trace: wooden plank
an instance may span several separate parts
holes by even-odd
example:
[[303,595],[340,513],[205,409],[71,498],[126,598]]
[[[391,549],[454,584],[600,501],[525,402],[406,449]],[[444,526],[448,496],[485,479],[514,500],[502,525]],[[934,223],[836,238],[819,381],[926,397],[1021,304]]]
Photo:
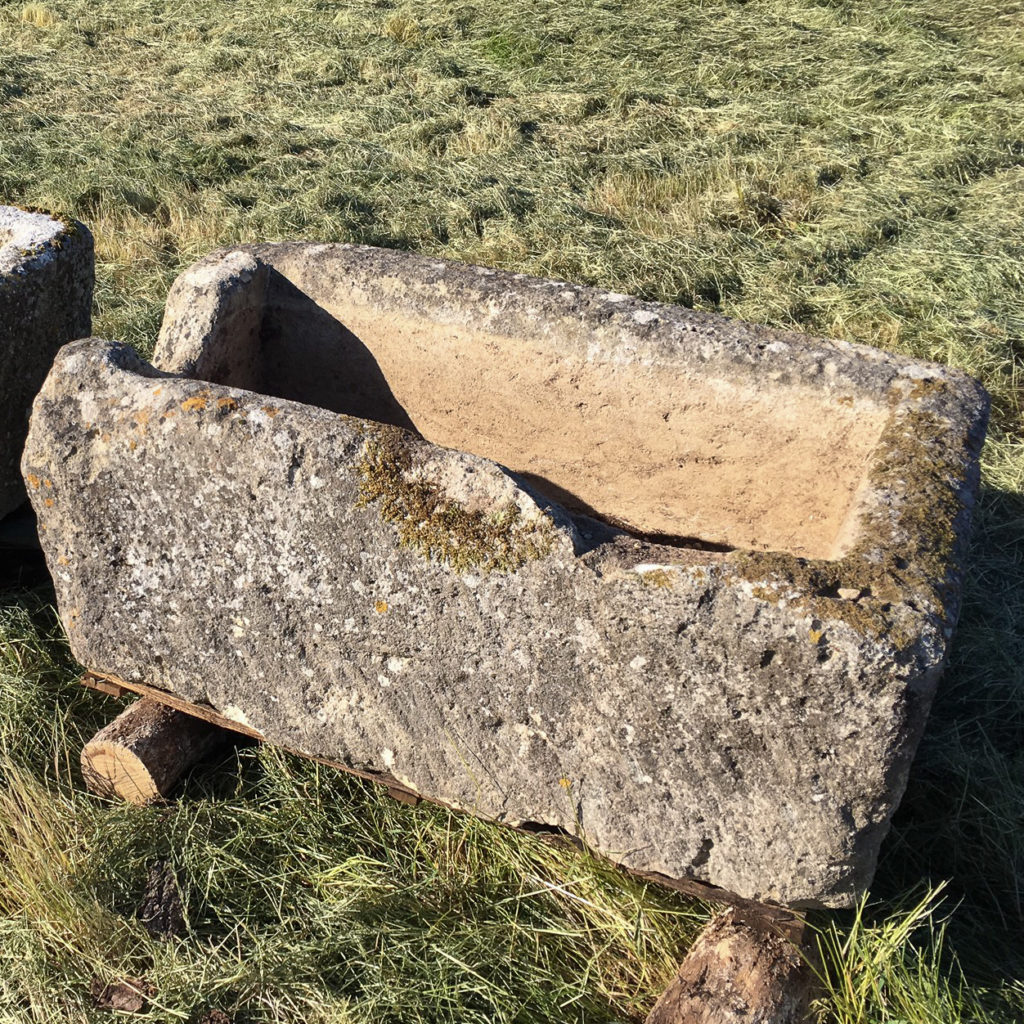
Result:
[[415,807],[421,802],[422,798],[406,790],[389,787],[388,792],[391,797],[401,803]]
[[94,689],[120,697],[130,692],[159,701],[175,709],[219,726],[258,740],[264,740],[263,735],[251,727],[222,715],[209,705],[192,703],[174,694],[143,683],[128,682],[115,675],[93,671],[86,671],[80,680],[82,684]]
[[[764,903],[746,898],[696,879],[685,878],[679,879],[651,872],[638,871],[609,860],[614,867],[630,876],[711,904],[723,904],[735,909],[743,920],[758,928],[765,928],[795,944],[802,942],[806,925],[802,912],[776,904]],[[142,683],[130,682],[109,673],[87,671],[80,679],[83,685],[118,696],[131,692],[162,702],[177,710],[248,737],[265,742],[265,737],[255,729],[224,716],[208,705],[195,704],[167,691]],[[392,797],[413,807],[423,800],[459,813],[467,813],[440,800],[428,797],[408,787],[386,772],[374,772],[285,747],[280,747],[288,752],[384,786]],[[527,831],[550,843],[579,847],[579,842],[572,837],[553,832],[548,833],[522,829],[504,822],[493,822],[522,832]]]
[[81,683],[89,688],[105,694],[116,697],[121,697],[130,691],[120,685],[86,672],[80,679]]

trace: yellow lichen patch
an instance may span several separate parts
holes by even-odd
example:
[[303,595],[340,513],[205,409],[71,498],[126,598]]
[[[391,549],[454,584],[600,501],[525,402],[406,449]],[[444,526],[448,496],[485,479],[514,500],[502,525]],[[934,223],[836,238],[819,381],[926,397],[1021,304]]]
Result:
[[383,600],[377,600],[374,606],[375,612],[382,615],[387,613],[389,607],[387,602]]
[[808,634],[810,642],[815,645],[819,644],[824,635],[824,630],[811,629]]
[[201,393],[183,401],[181,405],[182,410],[187,411],[201,411],[207,408],[209,400],[207,393]]
[[44,488],[52,489],[53,485],[51,480],[48,478],[43,478],[43,484]]
[[222,397],[217,401],[217,405],[220,410],[227,412],[237,409],[238,405],[237,401],[230,397]]
[[155,397],[162,393],[162,386],[157,385],[153,390],[152,393]]
[[281,411],[277,408],[272,406],[263,406],[262,411],[267,415],[272,418],[276,416]]
[[57,558],[57,564],[62,566],[70,564],[70,559],[63,555],[62,555]]
[[134,439],[130,440],[130,441],[128,446],[130,450],[134,451],[137,447],[137,443]]
[[39,477],[31,473],[27,473],[25,478],[29,485],[35,490],[39,489],[41,482]]
[[149,422],[151,415],[149,410],[141,409],[143,410],[138,410],[134,413],[133,418],[135,422],[139,427],[143,427]]
[[935,377],[929,378],[922,378],[915,380],[908,392],[908,397],[914,400],[917,400],[944,392],[947,388],[946,381],[941,378]]
[[55,503],[53,498],[46,498],[44,501],[44,505],[47,507],[53,507]]

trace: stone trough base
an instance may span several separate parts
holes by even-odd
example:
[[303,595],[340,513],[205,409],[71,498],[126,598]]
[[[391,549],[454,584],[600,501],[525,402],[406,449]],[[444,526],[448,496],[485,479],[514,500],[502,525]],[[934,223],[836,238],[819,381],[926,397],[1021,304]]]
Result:
[[[190,749],[197,745],[192,734],[208,739],[203,726],[261,742],[266,738],[254,730],[222,715],[207,705],[193,704],[165,691],[140,683],[131,683],[112,675],[86,671],[79,682],[87,688],[118,698],[134,695],[142,698],[114,721],[130,715],[140,704],[161,705],[179,718],[167,717],[165,727],[170,741],[180,734],[182,717],[192,721],[184,727],[188,735],[177,756],[177,766],[170,784],[142,792],[128,772],[121,772],[122,779],[103,778],[94,785],[85,771],[88,787],[100,795],[111,796],[133,803],[147,803],[167,797],[176,783],[206,752],[206,745],[195,755]],[[758,928],[799,947],[807,936],[804,915],[781,905],[747,899],[735,893],[693,878],[672,878],[654,873],[633,870],[612,862],[627,874],[705,902],[732,908],[743,921],[752,922]],[[385,771],[366,771],[328,758],[311,758],[319,763],[384,787],[394,800],[410,806],[418,806],[425,798]],[[559,831],[531,828],[525,830],[540,840],[580,848],[578,840]],[[154,766],[146,764],[146,775],[158,776],[168,770],[161,753],[161,761]],[[109,725],[99,731],[83,750],[83,763],[91,745],[98,740],[103,743]],[[427,802],[461,813],[461,809],[426,797]],[[289,749],[288,753],[309,758],[305,752]]]

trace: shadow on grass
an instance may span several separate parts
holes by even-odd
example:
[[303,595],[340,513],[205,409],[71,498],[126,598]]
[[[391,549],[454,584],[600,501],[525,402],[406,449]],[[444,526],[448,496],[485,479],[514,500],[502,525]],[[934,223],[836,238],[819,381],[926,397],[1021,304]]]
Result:
[[935,883],[948,879],[949,939],[969,977],[990,981],[1024,977],[1024,823],[1024,530],[1024,496],[983,486],[975,515],[975,528],[960,622],[948,667],[938,689],[919,752],[911,768],[907,790],[884,848],[872,895],[887,900],[927,879]]

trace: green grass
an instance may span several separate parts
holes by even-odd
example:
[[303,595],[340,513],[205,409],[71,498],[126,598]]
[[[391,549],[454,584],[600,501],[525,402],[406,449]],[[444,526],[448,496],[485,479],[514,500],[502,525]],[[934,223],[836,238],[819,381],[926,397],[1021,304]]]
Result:
[[[221,243],[290,238],[364,241],[564,278],[937,359],[978,374],[995,399],[964,610],[952,658],[869,902],[860,913],[821,919],[829,985],[821,1010],[830,1022],[1014,1021],[1024,1018],[1024,529],[1024,250],[1024,4],[986,0],[812,0],[419,2],[69,0],[27,4],[0,1],[0,200],[70,211],[91,224],[98,243],[95,331],[151,351],[167,287],[180,269]],[[144,977],[156,988],[149,1020],[197,1021],[207,1008],[223,1008],[239,1021],[641,1020],[706,911],[549,846],[434,809],[397,807],[368,787],[269,751],[250,748],[194,777],[174,806],[140,810],[106,804],[84,793],[75,763],[80,740],[111,713],[111,701],[79,690],[44,590],[6,590],[0,616],[0,1020],[108,1020],[88,997],[90,978]],[[150,859],[170,858],[185,896],[189,934],[165,944],[151,939],[134,918]]]

